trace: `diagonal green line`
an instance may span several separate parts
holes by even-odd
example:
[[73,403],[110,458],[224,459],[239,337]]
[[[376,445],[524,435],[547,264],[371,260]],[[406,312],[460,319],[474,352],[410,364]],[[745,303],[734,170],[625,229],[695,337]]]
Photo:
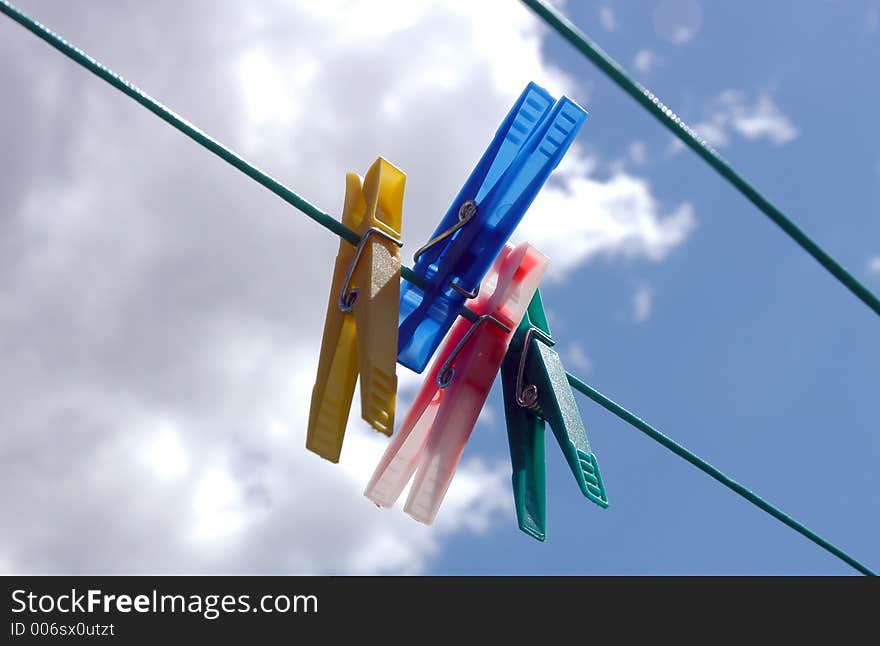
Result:
[[712,465],[676,442],[622,406],[618,404],[573,375],[567,374],[571,386],[617,416],[673,452],[736,493],[862,573],[869,576],[877,576],[874,572],[859,561],[817,534]]
[[[244,159],[232,150],[180,116],[136,86],[43,25],[22,12],[5,0],[0,0],[0,11],[68,57],[128,96],[160,118],[252,179],[332,232],[355,246],[359,241],[357,233],[341,224],[339,220],[322,211],[292,190]],[[424,287],[422,279],[405,266],[402,273],[406,279]]]
[[873,293],[772,203],[748,181],[738,173],[706,142],[702,139],[656,96],[637,82],[613,59],[574,25],[563,15],[543,0],[521,0],[561,36],[577,49],[622,89],[644,107],[679,139],[693,150],[765,214],[804,250],[816,260],[840,282],[876,313],[880,315],[880,299]]
[[[64,54],[115,87],[210,151],[214,153],[332,232],[355,246],[360,240],[356,233],[247,161],[102,64],[13,6],[6,0],[0,0],[0,12],[11,18]],[[711,465],[658,431],[635,415],[592,388],[575,376],[567,373],[568,380],[572,386],[636,428],[690,462],[720,482],[866,575],[875,575],[872,571],[861,563],[770,504]],[[420,286],[424,286],[424,281],[405,265],[401,270],[404,278]],[[478,316],[466,307],[459,314],[473,322]]]

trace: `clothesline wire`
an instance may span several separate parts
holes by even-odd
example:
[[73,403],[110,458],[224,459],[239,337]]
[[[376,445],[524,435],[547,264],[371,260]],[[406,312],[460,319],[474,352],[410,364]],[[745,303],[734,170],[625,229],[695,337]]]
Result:
[[[183,118],[104,65],[12,5],[6,0],[0,0],[0,11],[65,55],[151,111],[157,116],[230,164],[335,234],[355,246],[359,241],[359,236],[353,231],[241,157],[236,153]],[[690,463],[750,502],[754,504],[865,575],[877,576],[871,569],[800,523],[635,415],[573,375],[566,373],[572,387]],[[424,281],[407,267],[402,267],[402,278],[424,288]],[[471,321],[476,320],[476,314],[464,307],[460,314]]]
[[650,437],[758,507],[847,563],[865,575],[876,576],[873,571],[790,516],[774,506],[747,488],[661,432],[637,416],[576,377],[567,372],[568,382],[577,390],[634,427]]
[[521,0],[554,30],[600,69],[608,77],[641,105],[686,145],[695,152],[766,215],[805,251],[817,261],[840,282],[877,314],[880,315],[880,299],[800,228],[747,180],[733,169],[706,141],[702,139],[683,121],[655,95],[636,81],[613,59],[562,14],[543,0]]

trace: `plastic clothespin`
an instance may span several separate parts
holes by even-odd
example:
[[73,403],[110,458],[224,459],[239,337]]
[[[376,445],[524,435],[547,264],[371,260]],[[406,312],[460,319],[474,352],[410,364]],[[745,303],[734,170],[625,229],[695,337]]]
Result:
[[325,323],[316,381],[312,394],[306,447],[332,462],[338,462],[357,378],[360,374],[361,416],[381,433],[392,435],[397,385],[396,366],[397,332],[401,263],[399,251],[405,174],[385,159],[379,158],[370,166],[363,183],[356,173],[347,173],[342,223],[360,234],[360,241],[356,248],[342,239],[336,260]]
[[421,373],[454,321],[466,299],[473,298],[483,277],[547,179],[565,154],[586,117],[586,112],[569,98],[563,97],[555,103],[552,95],[530,82],[499,128],[494,138],[435,231],[430,241],[415,253],[413,271],[425,280],[426,289],[407,283],[402,286],[401,295],[398,361],[402,364]]
[[410,410],[384,454],[365,491],[365,495],[379,505],[387,507],[393,505],[414,472],[418,470],[404,509],[414,518],[429,525],[433,521],[455,472],[459,460],[500,367],[508,345],[519,322],[546,269],[548,259],[531,245],[524,243],[517,246],[505,245],[482,286],[484,290],[468,304],[479,316],[475,322],[463,318],[458,321],[448,336]]
[[536,292],[513,338],[501,368],[506,418],[512,465],[512,481],[518,522],[521,530],[543,542],[546,535],[545,445],[544,439],[545,421],[549,423],[582,492],[589,499],[604,508],[608,508],[608,500],[597,459],[590,447],[580,413],[559,355],[555,349],[539,292]]

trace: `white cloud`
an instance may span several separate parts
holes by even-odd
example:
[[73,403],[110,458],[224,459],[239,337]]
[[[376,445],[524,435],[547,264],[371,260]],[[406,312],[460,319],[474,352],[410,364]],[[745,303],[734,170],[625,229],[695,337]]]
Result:
[[604,6],[599,9],[599,17],[601,26],[607,31],[615,31],[617,27],[617,23],[615,15],[611,8],[607,6]]
[[168,422],[163,422],[154,431],[145,433],[146,441],[137,453],[156,479],[162,481],[177,480],[187,475],[191,462],[190,456],[184,445],[181,430]]
[[870,259],[867,264],[867,269],[869,273],[880,274],[880,256],[878,256]]
[[[799,134],[797,129],[786,114],[778,107],[769,94],[761,92],[754,101],[750,101],[746,93],[735,90],[724,90],[706,106],[705,117],[691,128],[701,137],[714,147],[719,148],[729,146],[735,134],[751,141],[764,139],[777,146],[783,145],[796,139]],[[672,151],[681,151],[685,146],[676,139],[672,145]]]
[[557,169],[564,186],[548,186],[541,192],[515,234],[518,239],[529,240],[552,259],[545,279],[558,280],[565,278],[569,270],[601,254],[610,256],[643,257],[656,261],[662,260],[691,234],[697,224],[689,202],[681,203],[666,214],[662,213],[647,181],[618,169],[607,181],[601,181],[584,174],[564,160]]
[[679,25],[681,26],[676,26],[672,32],[670,39],[673,44],[680,45],[687,43],[696,35],[696,30],[687,26]]
[[633,299],[633,318],[635,322],[640,323],[647,321],[653,310],[653,293],[649,286],[643,283],[639,285],[634,294]]
[[[421,526],[399,510],[377,510],[361,492],[387,441],[359,421],[356,400],[339,466],[304,451],[305,425],[337,238],[12,24],[4,21],[0,46],[6,83],[0,128],[5,154],[0,166],[0,348],[2,355],[0,427],[0,515],[15,519],[0,536],[4,572],[417,572],[428,568],[449,535],[482,532],[510,512],[509,469],[504,455],[490,464],[466,456],[433,528]],[[408,172],[404,229],[407,257],[430,232],[511,103],[532,78],[559,94],[574,85],[541,58],[541,27],[531,12],[510,3],[399,3],[378,13],[370,3],[214,3],[210,13],[184,4],[173,15],[153,12],[141,2],[106,5],[35,3],[30,11],[329,212],[339,212],[346,170],[364,171],[380,153]],[[695,220],[687,203],[662,216],[646,180],[621,172],[604,181],[592,177],[592,161],[575,148],[526,220],[553,219],[534,240],[562,271],[601,253],[661,259],[690,234]],[[401,368],[401,413],[406,391],[422,379]]]
[[656,6],[654,12],[654,25],[655,31],[660,38],[676,45],[683,45],[691,41],[700,30],[702,22],[702,10],[697,0],[662,0]]
[[629,157],[636,165],[643,165],[647,159],[647,151],[645,143],[640,140],[635,140],[629,145],[628,152]]
[[633,60],[633,65],[636,70],[643,73],[648,73],[651,71],[658,61],[656,54],[652,51],[648,49],[641,49],[636,54]]
[[798,131],[767,94],[761,94],[758,98],[757,103],[752,106],[746,105],[742,100],[741,95],[735,95],[728,104],[731,111],[731,125],[740,134],[750,140],[765,138],[775,145],[779,145],[790,142],[798,136]]
[[576,368],[583,376],[591,371],[593,363],[580,342],[576,342],[566,344],[565,351],[565,359],[566,363]]

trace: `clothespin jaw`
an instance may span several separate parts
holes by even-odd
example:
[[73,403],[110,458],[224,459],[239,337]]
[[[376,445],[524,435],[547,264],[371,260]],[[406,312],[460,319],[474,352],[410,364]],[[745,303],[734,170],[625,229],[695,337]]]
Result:
[[430,524],[436,516],[464,449],[497,374],[511,338],[547,266],[547,258],[527,243],[516,247],[505,245],[484,281],[479,296],[469,301],[469,307],[479,315],[476,323],[463,318],[456,322],[433,363],[411,409],[386,450],[365,491],[365,495],[380,506],[392,506],[414,473],[415,477],[404,510],[418,521]]
[[399,252],[405,174],[387,161],[379,157],[369,169],[363,181],[354,173],[347,173],[342,223],[362,236],[356,248],[341,239],[333,274],[316,381],[312,394],[306,447],[332,462],[338,462],[357,378],[361,378],[361,416],[380,432],[390,435],[393,427],[397,382],[396,372],[397,326],[401,262]]
[[413,271],[425,280],[426,289],[406,282],[401,289],[399,346],[398,361],[417,372],[422,372],[457,316],[466,299],[473,298],[483,277],[547,179],[564,155],[586,118],[586,111],[565,96],[556,102],[546,90],[531,82],[500,126],[494,138],[435,231],[429,242],[416,252]]
[[546,535],[546,491],[544,434],[545,422],[549,422],[559,445],[584,496],[604,508],[608,508],[608,498],[595,454],[591,450],[581,416],[563,365],[552,340],[540,296],[536,293],[515,334],[501,368],[506,418],[512,465],[512,481],[518,521],[521,530],[543,542]]

